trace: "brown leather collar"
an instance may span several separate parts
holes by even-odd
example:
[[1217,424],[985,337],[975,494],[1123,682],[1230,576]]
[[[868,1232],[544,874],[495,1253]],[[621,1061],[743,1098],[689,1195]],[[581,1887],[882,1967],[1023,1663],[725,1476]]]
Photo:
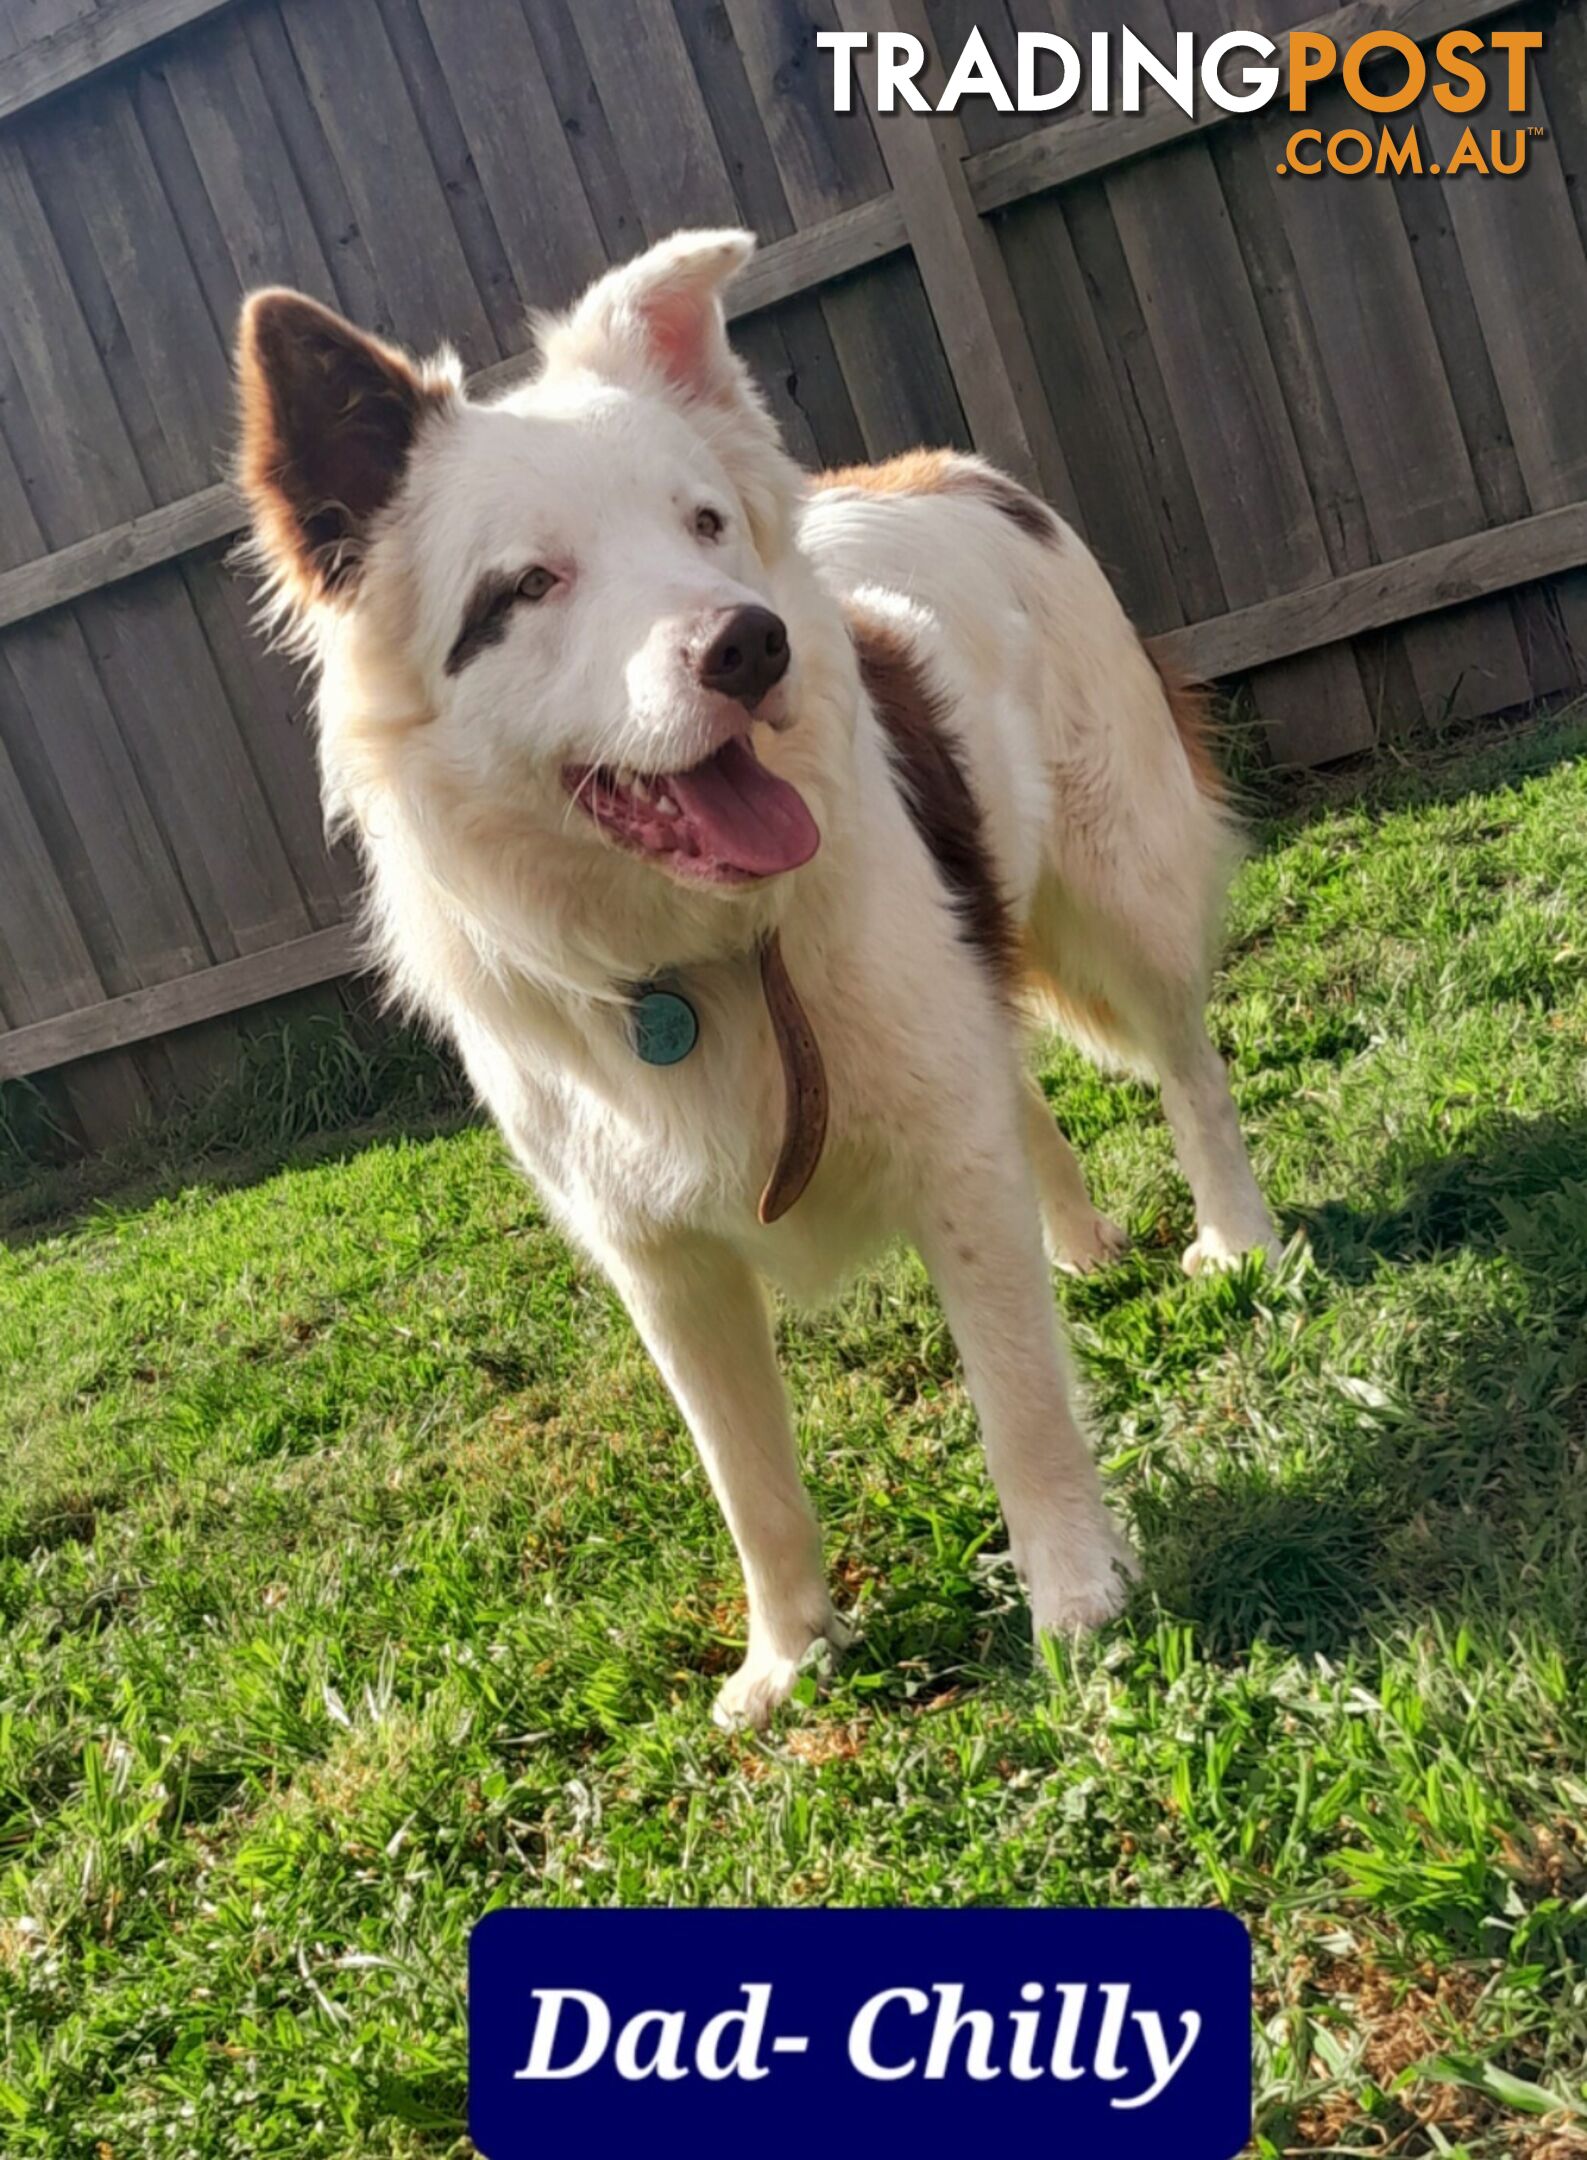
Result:
[[784,1134],[777,1159],[759,1201],[758,1218],[766,1226],[776,1222],[800,1199],[819,1164],[825,1141],[829,1109],[828,1086],[819,1044],[786,968],[778,933],[774,931],[760,946],[760,973],[767,1008],[782,1063],[785,1088]]

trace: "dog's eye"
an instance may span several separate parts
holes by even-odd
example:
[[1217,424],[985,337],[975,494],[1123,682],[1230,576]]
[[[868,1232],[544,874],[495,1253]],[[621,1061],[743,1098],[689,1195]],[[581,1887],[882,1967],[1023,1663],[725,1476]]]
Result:
[[526,571],[519,580],[516,589],[517,597],[532,603],[543,600],[559,581],[555,573],[541,566],[535,566]]
[[703,541],[713,542],[720,538],[725,528],[725,521],[721,513],[708,506],[703,506],[695,511],[693,526],[695,536]]

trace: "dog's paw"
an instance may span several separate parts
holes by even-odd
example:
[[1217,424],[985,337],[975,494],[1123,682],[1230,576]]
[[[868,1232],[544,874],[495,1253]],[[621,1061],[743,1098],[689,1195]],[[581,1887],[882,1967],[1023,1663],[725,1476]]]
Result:
[[1265,1255],[1271,1265],[1276,1266],[1282,1256],[1282,1247],[1276,1235],[1269,1229],[1259,1229],[1244,1237],[1231,1236],[1214,1227],[1206,1226],[1183,1254],[1182,1265],[1186,1275],[1195,1276],[1203,1272],[1233,1269],[1250,1253],[1259,1252]]
[[1055,1265],[1064,1273],[1081,1277],[1121,1259],[1129,1247],[1129,1235],[1125,1229],[1099,1213],[1093,1213],[1089,1220],[1072,1226],[1066,1225],[1063,1237],[1055,1243]]
[[1097,1520],[1080,1543],[1031,1572],[1027,1579],[1033,1635],[1072,1636],[1098,1629],[1122,1612],[1140,1570],[1132,1548],[1109,1514],[1099,1509]]
[[742,1665],[720,1688],[713,1707],[713,1720],[722,1730],[764,1730],[778,1708],[787,1700],[803,1673],[813,1670],[823,1674],[829,1672],[834,1657],[854,1640],[854,1630],[835,1613],[829,1613],[819,1632],[814,1633],[797,1656],[775,1644],[752,1645]]

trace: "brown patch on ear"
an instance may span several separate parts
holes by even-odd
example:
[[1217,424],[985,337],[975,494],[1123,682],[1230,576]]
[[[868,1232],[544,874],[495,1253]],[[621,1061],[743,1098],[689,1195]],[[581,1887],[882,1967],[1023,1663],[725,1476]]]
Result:
[[942,700],[930,683],[907,633],[852,606],[845,610],[863,684],[887,740],[894,776],[912,823],[931,854],[965,936],[1004,997],[1014,994],[1020,966],[1018,938],[997,874],[980,809],[956,745],[944,721]]
[[1003,472],[950,451],[917,449],[880,464],[842,467],[816,475],[813,484],[816,492],[841,491],[884,496],[953,495],[981,500],[1008,518],[1021,532],[1045,546],[1056,548],[1062,545],[1062,530],[1053,512],[1040,499]]
[[1172,722],[1186,755],[1198,791],[1209,801],[1222,805],[1228,798],[1227,782],[1217,762],[1214,747],[1217,732],[1212,713],[1213,693],[1207,686],[1189,683],[1161,665],[1146,646],[1142,647],[1159,678]]
[[276,289],[253,293],[244,305],[237,354],[243,435],[239,482],[253,514],[256,535],[272,564],[300,600],[338,596],[351,589],[373,520],[396,493],[422,421],[447,403],[447,392],[428,383],[406,356],[299,293]]

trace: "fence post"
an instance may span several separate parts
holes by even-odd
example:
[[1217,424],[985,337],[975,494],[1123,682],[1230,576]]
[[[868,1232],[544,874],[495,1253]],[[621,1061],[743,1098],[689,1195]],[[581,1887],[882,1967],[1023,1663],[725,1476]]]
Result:
[[[874,51],[860,55],[857,71],[865,86],[878,141],[971,435],[976,447],[1072,517],[1076,506],[1072,483],[1023,320],[998,245],[973,203],[963,163],[968,148],[956,117],[900,110],[888,116],[877,112]],[[920,39],[931,59],[936,52],[923,0],[838,0],[838,18],[851,31],[904,31]]]

